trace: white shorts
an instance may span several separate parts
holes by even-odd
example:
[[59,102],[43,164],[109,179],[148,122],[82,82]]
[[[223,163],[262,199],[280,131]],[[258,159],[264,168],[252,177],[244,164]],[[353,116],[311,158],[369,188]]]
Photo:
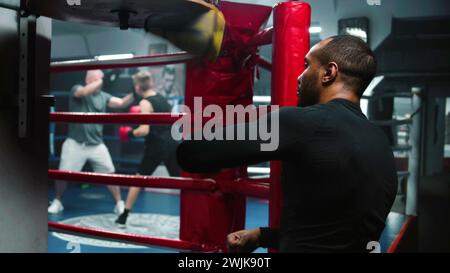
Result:
[[74,140],[75,139],[67,138],[64,142],[62,146],[61,157],[59,168],[59,170],[63,171],[67,171],[80,172],[87,161],[96,173],[114,173],[115,169],[109,152],[105,144],[91,145],[85,145]]

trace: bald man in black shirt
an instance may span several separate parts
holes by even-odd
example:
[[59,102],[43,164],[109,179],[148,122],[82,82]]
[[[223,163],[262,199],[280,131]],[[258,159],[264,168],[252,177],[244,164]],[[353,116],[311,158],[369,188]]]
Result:
[[242,252],[250,252],[259,247],[277,248],[282,252],[365,252],[369,242],[378,240],[384,228],[386,219],[395,198],[397,187],[397,178],[394,159],[388,140],[382,131],[368,120],[361,111],[359,104],[362,94],[376,73],[376,63],[372,51],[362,40],[349,36],[337,36],[326,39],[312,48],[305,58],[305,70],[298,80],[299,108],[285,108],[268,115],[269,122],[276,114],[279,121],[279,147],[272,151],[261,151],[262,140],[243,140],[185,141],[180,145],[177,152],[180,166],[189,172],[213,172],[223,169],[272,160],[282,160],[282,185],[283,199],[280,229],[261,228],[250,230],[243,230],[228,235],[227,242],[231,251]]

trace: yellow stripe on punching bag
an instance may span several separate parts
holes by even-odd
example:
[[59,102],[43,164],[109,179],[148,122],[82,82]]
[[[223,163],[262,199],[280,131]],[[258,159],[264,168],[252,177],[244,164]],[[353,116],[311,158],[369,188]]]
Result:
[[201,4],[209,7],[209,10],[195,17],[188,23],[184,25],[180,25],[178,29],[162,30],[149,29],[148,31],[165,38],[181,49],[193,54],[211,61],[213,61],[219,56],[223,39],[225,27],[225,19],[221,11],[213,5],[201,1]]

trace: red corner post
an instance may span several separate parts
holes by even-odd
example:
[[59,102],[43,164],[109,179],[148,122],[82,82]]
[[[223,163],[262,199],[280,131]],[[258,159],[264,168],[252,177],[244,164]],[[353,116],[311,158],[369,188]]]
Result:
[[[297,95],[297,78],[304,70],[304,58],[309,50],[310,46],[309,30],[311,18],[311,9],[309,4],[295,1],[278,3],[274,8],[274,26],[272,68],[272,104],[282,107],[289,106],[296,106],[298,102]],[[280,216],[282,200],[281,181],[281,162],[271,162],[271,179],[269,211],[269,226],[273,228],[278,228],[280,224]],[[298,178],[301,179],[301,173]]]
[[[219,6],[226,19],[226,32],[222,46],[222,53],[215,63],[206,63],[200,60],[193,60],[187,63],[185,104],[194,112],[202,109],[194,109],[194,97],[202,98],[202,104],[200,108],[204,108],[208,105],[213,104],[225,109],[227,105],[248,105],[252,103],[253,93],[253,85],[254,65],[249,65],[245,61],[249,57],[257,53],[257,47],[246,47],[247,43],[257,34],[265,21],[269,18],[272,8],[265,6],[222,1]],[[180,239],[184,241],[217,246],[225,251],[225,240],[228,233],[245,228],[245,198],[244,194],[218,191],[210,192],[191,190],[182,190],[180,198]],[[229,184],[237,179],[246,177],[246,166],[240,168],[230,169],[211,176],[207,175],[197,175],[182,173],[184,177],[212,178],[220,184]],[[202,129],[194,127],[194,130]]]

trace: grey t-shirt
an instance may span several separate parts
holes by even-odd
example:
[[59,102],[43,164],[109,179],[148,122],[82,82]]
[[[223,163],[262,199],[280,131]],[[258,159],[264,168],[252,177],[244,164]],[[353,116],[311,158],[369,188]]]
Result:
[[[100,91],[87,96],[79,97],[79,98],[74,96],[75,91],[82,85],[76,85],[72,88],[69,103],[69,111],[72,112],[103,113],[106,112],[107,106],[112,96],[106,92]],[[90,145],[100,144],[103,143],[103,124],[79,124],[71,123],[69,127],[68,137],[72,138],[78,142],[83,143]]]

